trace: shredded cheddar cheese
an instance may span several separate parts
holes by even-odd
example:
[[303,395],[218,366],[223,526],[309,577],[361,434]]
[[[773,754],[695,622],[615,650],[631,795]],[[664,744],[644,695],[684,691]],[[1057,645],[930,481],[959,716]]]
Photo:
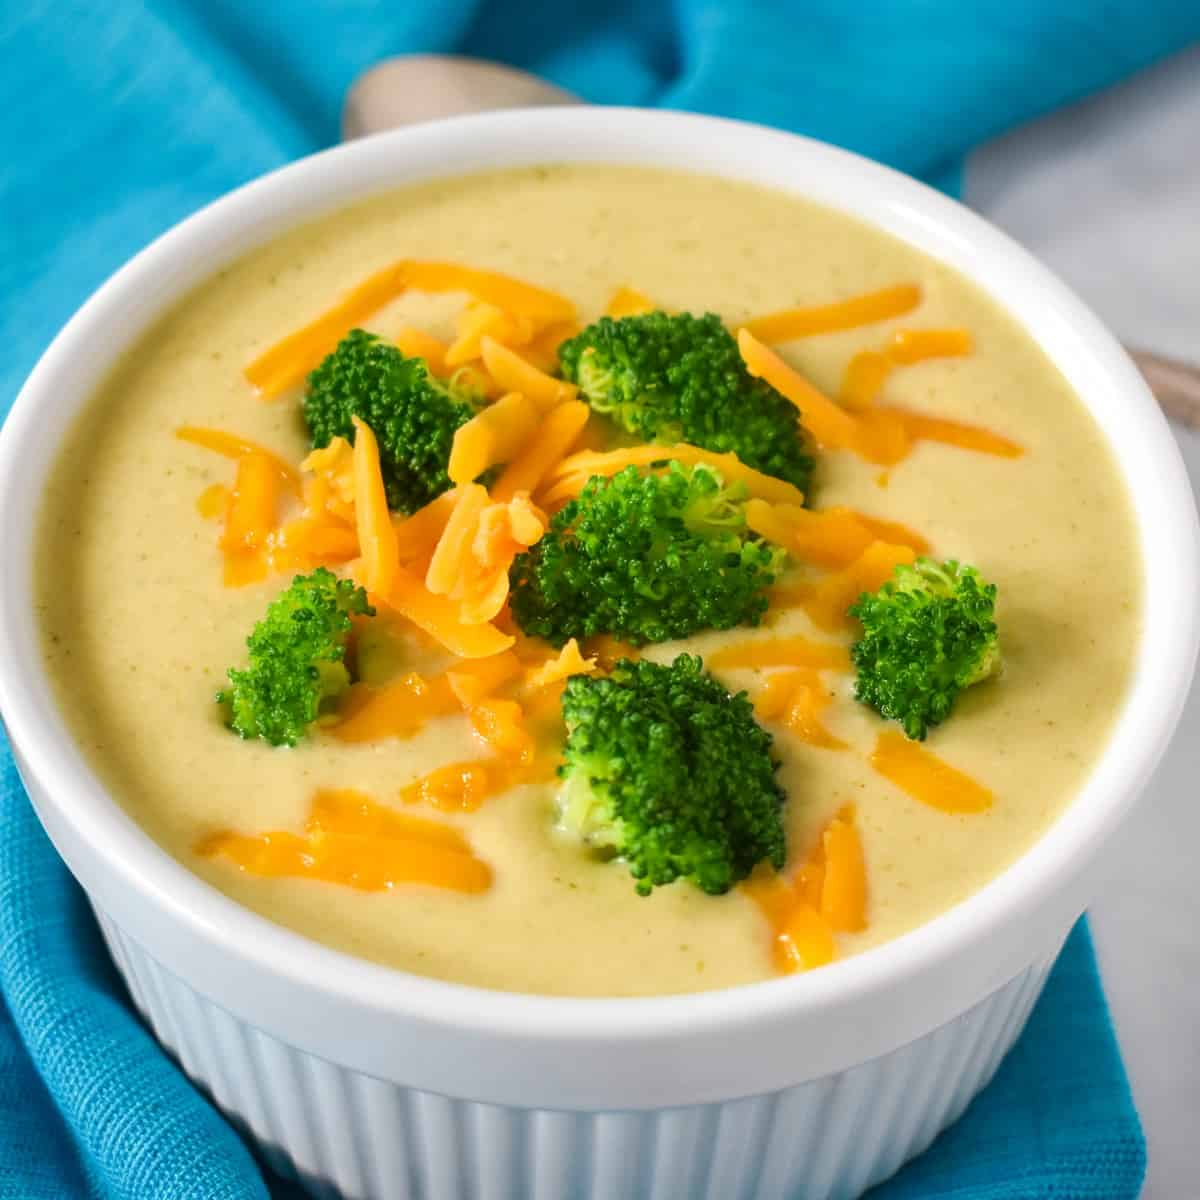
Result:
[[549,485],[542,499],[548,505],[577,496],[590,477],[597,476],[611,477],[629,465],[650,466],[675,460],[687,465],[702,464],[713,467],[727,483],[742,482],[751,495],[775,503],[803,504],[803,495],[794,485],[746,466],[732,453],[722,454],[705,450],[685,443],[671,445],[641,445],[606,452],[580,451],[562,460],[547,481]]
[[940,329],[905,329],[897,331],[892,337],[887,350],[888,356],[894,363],[904,365],[913,364],[933,358],[969,356],[973,348],[973,339],[968,331],[960,328]]
[[638,290],[627,286],[621,286],[612,296],[605,310],[605,315],[617,319],[629,316],[640,315],[654,311],[656,307],[650,299]]
[[803,606],[818,627],[832,632],[853,626],[847,611],[863,592],[874,592],[892,576],[896,566],[913,562],[916,556],[911,548],[875,540],[845,569],[830,574],[813,585],[802,599]]
[[496,692],[505,684],[519,677],[523,671],[522,662],[511,649],[493,656],[464,662],[446,672],[446,678],[451,690],[464,709],[468,710]]
[[585,658],[580,650],[578,642],[574,637],[565,644],[557,657],[544,662],[531,671],[526,678],[530,687],[543,688],[578,674],[591,675],[597,674],[601,670],[595,657]]
[[808,744],[830,749],[845,749],[846,743],[829,731],[823,723],[822,714],[833,701],[833,695],[820,679],[813,667],[798,667],[791,670],[772,674],[754,700],[755,711],[762,720],[777,720]]
[[525,716],[520,704],[514,700],[486,697],[468,708],[467,714],[473,729],[478,738],[502,758],[519,763],[528,763],[532,761],[534,752],[534,741],[525,724]]
[[538,426],[539,412],[535,404],[522,393],[510,392],[490,406],[484,408],[455,432],[447,469],[450,479],[457,484],[468,484],[493,465],[509,461],[519,453],[533,436]]
[[885,730],[879,736],[870,760],[874,769],[913,798],[926,805],[950,813],[980,813],[991,807],[994,797],[990,790],[936,756],[918,742],[911,741],[901,733],[893,730]]
[[410,672],[380,688],[357,682],[341,698],[336,721],[326,727],[329,734],[337,740],[348,743],[374,742],[394,737],[411,738],[427,721],[459,711],[457,700],[444,675],[428,679],[415,672]]
[[445,380],[454,374],[454,369],[447,361],[448,346],[428,333],[410,326],[404,326],[396,333],[393,340],[397,348],[407,357],[418,357],[424,359],[431,374],[437,378]]
[[921,289],[915,284],[901,284],[828,304],[806,308],[787,309],[748,321],[744,327],[761,342],[773,343],[820,334],[839,331],[879,322],[903,315],[917,307],[922,299]]
[[272,398],[301,382],[335,347],[348,331],[409,289],[434,293],[465,292],[478,300],[529,319],[538,328],[574,320],[575,306],[562,296],[501,274],[451,263],[402,260],[382,268],[351,290],[343,299],[314,320],[264,351],[244,369],[246,378],[264,399]]
[[520,492],[533,493],[546,477],[551,474],[576,442],[588,420],[590,410],[586,404],[577,400],[567,400],[550,411],[517,455],[511,459],[490,490],[494,501],[503,502],[511,500]]
[[492,503],[481,484],[468,484],[459,488],[456,503],[431,559],[425,582],[430,592],[458,602],[460,620],[467,625],[489,621],[498,616],[508,597],[509,570],[516,555],[539,541],[546,528],[546,518],[522,492],[506,502]]
[[353,472],[357,533],[363,561],[363,582],[369,594],[382,596],[391,592],[398,564],[396,533],[392,526],[381,469],[378,445],[374,434],[366,423],[355,416],[352,420],[356,435],[353,453]]
[[499,386],[528,397],[541,413],[547,412],[562,402],[575,399],[578,390],[575,385],[549,375],[512,349],[495,338],[485,335],[480,339],[480,348],[483,361],[489,373]]
[[298,470],[280,456],[250,440],[224,431],[193,426],[182,426],[175,430],[176,438],[233,459],[238,460],[248,455],[253,454],[270,461],[280,478],[292,493],[299,497],[301,493],[301,480]]
[[471,893],[483,892],[491,885],[491,869],[473,854],[465,838],[452,827],[390,811],[360,792],[346,790],[316,793],[303,835],[284,830],[252,835],[223,831],[204,839],[195,850],[204,857],[225,857],[241,870],[268,877],[290,876],[339,884],[366,891],[389,890],[400,884],[419,884]]
[[401,789],[400,798],[408,804],[424,803],[443,811],[475,811],[491,796],[509,787],[509,772],[505,764],[491,758],[451,763],[433,770]]
[[490,622],[464,623],[459,612],[459,605],[445,596],[432,593],[419,578],[398,565],[392,588],[388,595],[379,598],[380,602],[397,612],[422,629],[453,654],[466,658],[481,658],[500,653],[513,645],[515,638],[503,632]]
[[820,510],[811,510],[792,505],[771,505],[753,498],[746,504],[747,525],[762,536],[784,547],[800,560],[825,566],[841,567],[853,562],[873,541],[882,540],[908,546],[917,553],[927,553],[930,544],[922,535],[900,524],[882,520],[842,507]]
[[533,339],[535,328],[530,318],[506,312],[493,304],[475,301],[465,307],[457,324],[457,336],[446,352],[445,362],[448,367],[459,367],[481,357],[481,343],[484,338],[510,347],[525,345]]

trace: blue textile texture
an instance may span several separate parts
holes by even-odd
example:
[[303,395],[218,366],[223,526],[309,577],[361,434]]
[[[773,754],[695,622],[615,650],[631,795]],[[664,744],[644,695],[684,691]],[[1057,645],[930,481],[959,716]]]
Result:
[[[195,0],[10,0],[0,10],[0,417],[55,331],[106,276],[145,243],[196,208],[251,177],[336,141],[340,100],[355,75],[381,58],[404,52],[451,51],[500,59],[534,71],[594,102],[665,106],[757,120],[834,141],[954,191],[964,155],[979,142],[1033,116],[1096,90],[1200,38],[1200,6],[1193,0],[868,0],[579,0],[569,5],[538,0]],[[240,1139],[159,1049],[138,1020],[106,955],[85,901],[39,828],[0,735],[0,1195],[28,1200],[258,1200],[296,1193],[257,1164]],[[1120,1200],[1137,1195],[1144,1169],[1144,1147],[1100,987],[1086,927],[1076,929],[1016,1050],[969,1113],[926,1154],[872,1194],[879,1200]]]

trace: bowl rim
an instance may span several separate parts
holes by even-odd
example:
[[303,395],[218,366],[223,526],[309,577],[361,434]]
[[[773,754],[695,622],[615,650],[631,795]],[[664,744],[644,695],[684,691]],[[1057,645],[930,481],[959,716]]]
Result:
[[[950,961],[969,947],[1036,918],[1039,908],[1083,871],[1124,817],[1167,744],[1186,697],[1200,630],[1195,598],[1200,570],[1192,494],[1174,438],[1141,377],[1114,338],[1068,288],[1008,237],[955,201],[893,170],[808,138],[731,120],[655,110],[564,108],[510,111],[457,118],[382,134],[301,159],[225,195],[159,237],[102,285],[53,340],[23,387],[0,434],[0,562],[0,707],[23,766],[63,822],[88,843],[120,884],[222,950],[328,999],[480,1033],[552,1039],[649,1039],[665,1033],[721,1031],[784,1015],[812,1014],[889,989]],[[534,163],[588,162],[675,167],[758,182],[833,205],[906,240],[964,273],[1013,313],[1006,295],[1020,293],[1026,304],[1018,321],[1038,340],[1101,424],[1132,499],[1144,560],[1143,636],[1129,692],[1104,751],[1077,797],[1028,851],[971,897],[910,932],[820,971],[714,991],[649,997],[564,997],[495,991],[414,975],[325,947],[243,908],[167,854],[119,807],[76,749],[38,667],[32,585],[37,506],[46,471],[69,419],[93,389],[70,381],[80,373],[98,378],[149,322],[222,263],[323,212],[412,181]]]

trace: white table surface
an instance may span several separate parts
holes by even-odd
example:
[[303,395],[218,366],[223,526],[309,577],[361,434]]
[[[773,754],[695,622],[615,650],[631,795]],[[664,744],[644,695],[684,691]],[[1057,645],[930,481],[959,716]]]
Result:
[[[1200,363],[1200,51],[1199,46],[1162,64],[1121,87],[1025,127],[978,151],[967,168],[967,200],[1057,270],[1127,342]],[[1149,1145],[1149,1167],[1143,1200],[1194,1200],[1200,1196],[1200,802],[1200,688],[1194,688],[1177,737],[1155,780],[1151,800],[1108,867],[1103,897],[1092,909],[1092,924],[1107,993]],[[1176,429],[1194,486],[1200,494],[1200,434]]]

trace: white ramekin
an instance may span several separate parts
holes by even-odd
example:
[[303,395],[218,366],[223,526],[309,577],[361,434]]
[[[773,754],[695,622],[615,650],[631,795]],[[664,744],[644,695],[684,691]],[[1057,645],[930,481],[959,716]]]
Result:
[[[279,1165],[349,1197],[503,1198],[852,1197],[892,1172],[960,1114],[1016,1038],[1070,927],[1089,901],[1098,856],[1142,791],[1173,730],[1190,680],[1197,643],[1197,529],[1192,497],[1173,438],[1136,369],[1094,316],[1056,279],[1015,244],[960,205],[890,170],[806,139],[740,123],[654,111],[566,108],[481,115],[390,133],[307,159],[232,193],[162,237],[105,284],[53,342],[23,390],[0,438],[0,704],[26,785],[53,841],[90,896],[113,955],[158,1037]],[[874,223],[970,276],[1022,321],[1082,397],[1114,446],[1136,510],[1145,559],[1145,632],[1130,693],[1106,751],[1074,803],[1036,847],[974,897],[900,940],[813,973],[722,992],[635,1000],[562,999],[488,992],[407,975],[324,949],[243,909],[191,874],[152,843],[107,794],[67,734],[39,660],[32,582],[35,519],[46,473],[69,422],[117,357],[166,306],[225,262],[303,220],[372,192],[427,178],[502,166],[566,161],[658,165],[747,179],[807,196]]]

